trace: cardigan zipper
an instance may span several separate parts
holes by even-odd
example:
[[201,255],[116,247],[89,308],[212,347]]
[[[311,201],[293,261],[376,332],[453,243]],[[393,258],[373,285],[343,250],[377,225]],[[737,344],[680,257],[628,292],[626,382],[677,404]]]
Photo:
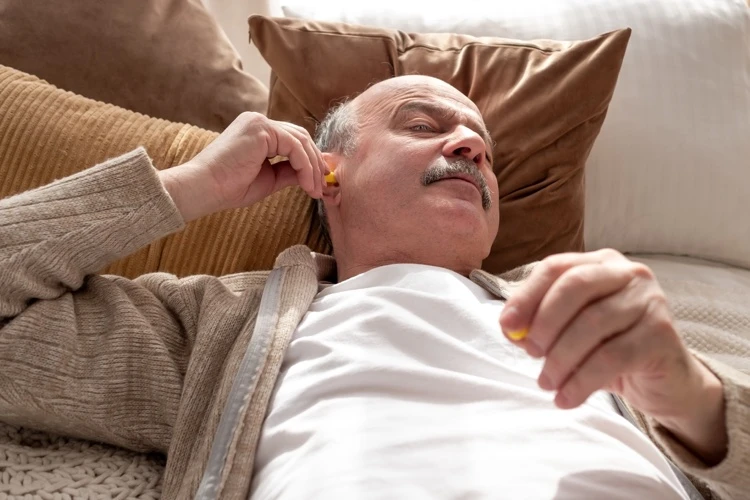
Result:
[[279,307],[284,269],[278,268],[271,272],[265,284],[253,333],[235,377],[213,441],[208,462],[195,498],[202,500],[218,500],[221,490],[221,479],[227,464],[227,456],[237,428],[254,393],[263,368],[279,317]]

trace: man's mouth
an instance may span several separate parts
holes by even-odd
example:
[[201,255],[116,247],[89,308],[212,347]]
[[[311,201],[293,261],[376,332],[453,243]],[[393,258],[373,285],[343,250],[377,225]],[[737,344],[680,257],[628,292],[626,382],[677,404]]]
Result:
[[492,205],[491,193],[484,178],[475,165],[467,160],[457,159],[449,163],[445,158],[441,158],[438,162],[431,166],[423,173],[421,181],[425,187],[432,183],[447,180],[459,180],[471,184],[476,188],[480,195],[482,203],[482,207],[486,210],[490,209]]
[[453,174],[451,175],[439,180],[459,180],[467,182],[474,186],[481,195],[482,191],[480,187],[472,176],[464,174]]

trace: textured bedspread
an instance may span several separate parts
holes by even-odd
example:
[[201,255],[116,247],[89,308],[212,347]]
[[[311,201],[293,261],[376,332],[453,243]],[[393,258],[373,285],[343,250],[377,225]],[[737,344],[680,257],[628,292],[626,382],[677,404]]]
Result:
[[19,428],[0,423],[0,500],[16,500],[131,499],[159,499],[161,492],[161,478],[164,466],[164,458],[160,456],[139,454],[109,446],[85,441],[61,437],[55,437],[45,433]]

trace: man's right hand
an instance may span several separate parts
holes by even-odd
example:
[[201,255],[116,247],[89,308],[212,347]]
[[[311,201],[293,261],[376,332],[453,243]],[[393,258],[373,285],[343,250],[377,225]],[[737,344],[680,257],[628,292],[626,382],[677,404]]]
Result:
[[[158,172],[162,181],[186,222],[223,210],[251,205],[287,186],[298,184],[313,198],[321,198],[328,166],[306,130],[294,124],[271,120],[261,114],[248,112],[242,114],[218,137],[193,159],[182,165]],[[288,159],[271,165],[269,159],[282,155]]]

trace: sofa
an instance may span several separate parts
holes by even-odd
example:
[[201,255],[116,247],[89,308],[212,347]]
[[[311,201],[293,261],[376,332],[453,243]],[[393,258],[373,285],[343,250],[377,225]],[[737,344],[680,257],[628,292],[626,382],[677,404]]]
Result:
[[[276,18],[246,13],[250,39],[270,67],[271,79],[264,83],[247,71],[218,21],[199,0],[148,0],[144,8],[83,0],[55,11],[42,2],[0,0],[0,198],[37,187],[143,145],[160,170],[184,163],[212,141],[240,113],[250,111],[294,122],[312,131],[330,106],[391,75],[425,73],[448,80],[478,103],[493,133],[500,185],[501,233],[483,267],[497,273],[556,253],[613,247],[652,268],[666,292],[681,334],[690,339],[710,335],[733,345],[734,355],[719,360],[750,374],[750,225],[744,219],[750,203],[750,65],[750,5],[743,0],[655,1],[537,0],[522,2],[405,3],[386,0],[370,5],[339,1],[280,0],[273,6],[285,16]],[[320,229],[313,201],[297,188],[287,188],[259,204],[206,217],[100,271],[130,277],[152,272],[219,275],[270,268],[281,250],[300,243],[324,254],[332,251]],[[69,498],[160,498],[165,455],[141,453],[3,423],[0,411],[0,498],[64,499]]]

